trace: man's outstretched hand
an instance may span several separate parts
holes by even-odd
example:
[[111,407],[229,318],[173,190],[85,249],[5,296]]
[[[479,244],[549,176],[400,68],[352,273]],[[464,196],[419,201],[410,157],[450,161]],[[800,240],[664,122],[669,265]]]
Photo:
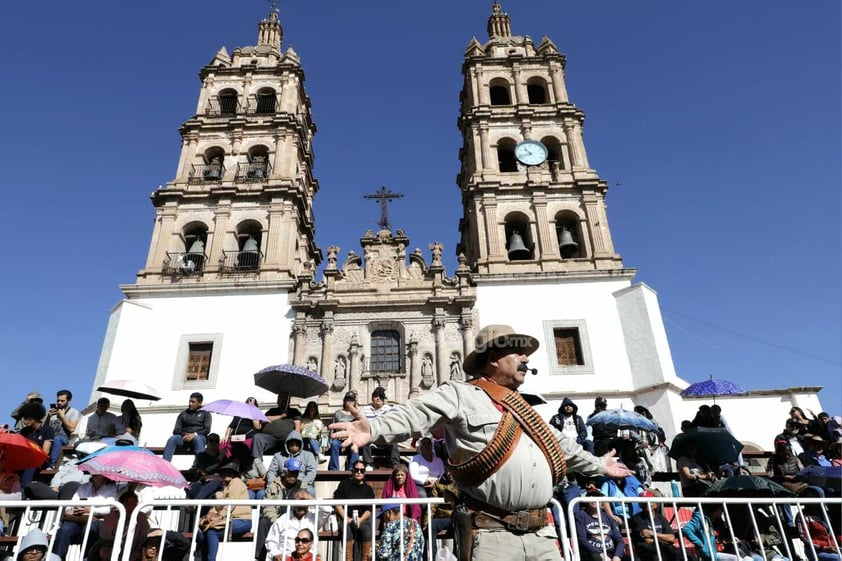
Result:
[[617,461],[615,457],[615,450],[613,449],[601,457],[604,459],[605,471],[606,476],[618,478],[623,478],[634,474],[634,471],[630,470],[627,466]]
[[358,408],[350,405],[350,411],[355,417],[355,421],[334,423],[330,424],[328,428],[333,432],[332,437],[342,440],[341,448],[346,448],[350,447],[354,452],[358,452],[360,448],[371,442],[370,426],[367,419],[360,412]]

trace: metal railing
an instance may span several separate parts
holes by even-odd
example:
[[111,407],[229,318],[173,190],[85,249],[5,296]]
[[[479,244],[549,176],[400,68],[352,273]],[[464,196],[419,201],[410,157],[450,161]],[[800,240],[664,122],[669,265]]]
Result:
[[223,177],[227,169],[220,163],[213,163],[209,164],[192,164],[190,173],[187,181],[192,184],[208,184],[221,183]]
[[[93,498],[85,500],[0,500],[0,506],[5,508],[11,519],[9,537],[17,537],[13,546],[11,559],[17,559],[20,546],[20,540],[33,529],[39,529],[48,536],[47,552],[43,558],[48,559],[55,548],[58,532],[62,525],[64,512],[67,508],[87,508],[86,521],[82,535],[81,547],[77,550],[74,546],[65,557],[65,561],[81,561],[91,541],[91,530],[95,523],[99,524],[103,517],[94,514],[93,507],[108,507],[112,512],[117,511],[117,517],[114,533],[115,538],[109,560],[116,561],[120,559],[120,546],[127,520],[126,512],[123,505],[112,499],[100,499]],[[0,553],[0,558],[5,558],[4,554]]]
[[278,108],[279,104],[276,95],[259,95],[250,97],[246,104],[245,113],[248,115],[272,115],[278,112]]
[[362,374],[365,376],[370,376],[394,374],[406,374],[406,362],[402,356],[398,355],[391,355],[378,358],[366,358],[364,361]]
[[220,273],[225,274],[235,274],[253,272],[258,272],[265,256],[259,251],[227,251],[223,250],[223,254],[220,260]]
[[195,275],[203,272],[207,259],[207,254],[203,254],[188,252],[166,252],[166,256],[162,265],[162,274],[185,276]]
[[235,182],[242,183],[250,183],[265,182],[271,173],[271,165],[268,161],[260,162],[238,163]]
[[205,110],[205,115],[211,117],[232,117],[242,112],[242,107],[237,99],[233,97],[229,98],[212,98],[208,100]]

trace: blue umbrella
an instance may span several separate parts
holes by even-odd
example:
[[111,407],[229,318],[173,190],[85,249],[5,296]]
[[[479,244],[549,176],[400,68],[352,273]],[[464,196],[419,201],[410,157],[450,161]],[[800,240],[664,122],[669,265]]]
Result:
[[650,431],[657,431],[658,427],[651,421],[644,416],[636,412],[622,409],[614,409],[600,412],[588,419],[587,424],[592,426],[599,425],[606,425],[619,427],[626,427],[640,429]]
[[77,465],[86,462],[104,454],[120,451],[121,452],[141,452],[151,454],[155,453],[146,448],[135,446],[123,446],[111,445],[92,452],[79,461]]
[[276,394],[286,393],[294,397],[309,397],[324,394],[328,389],[328,385],[325,379],[317,373],[305,367],[288,364],[282,364],[267,367],[254,374],[254,384]]
[[749,392],[735,383],[725,380],[714,379],[711,374],[709,379],[701,382],[693,383],[680,393],[681,397],[713,397],[715,403],[715,397],[729,395],[745,395]]

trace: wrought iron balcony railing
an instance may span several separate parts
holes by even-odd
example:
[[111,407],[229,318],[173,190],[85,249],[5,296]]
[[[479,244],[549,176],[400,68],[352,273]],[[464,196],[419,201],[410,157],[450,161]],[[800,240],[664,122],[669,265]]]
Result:
[[250,97],[246,104],[245,113],[248,115],[271,115],[277,113],[279,104],[275,95],[261,95],[254,97]]
[[199,274],[203,272],[207,257],[204,253],[184,252],[167,252],[162,269],[163,274],[172,275],[187,276]]
[[223,251],[223,255],[220,261],[220,272],[223,274],[237,274],[249,272],[258,272],[265,256],[259,251]]
[[189,183],[200,184],[205,184],[220,183],[225,173],[226,169],[221,163],[212,163],[210,164],[193,164],[188,179]]
[[233,97],[229,98],[217,98],[209,99],[206,106],[205,115],[212,117],[232,117],[238,114],[242,113],[242,107],[237,99]]
[[239,163],[237,165],[237,173],[235,178],[235,182],[243,183],[262,182],[266,181],[271,172],[271,166],[269,162],[261,162]]
[[406,372],[404,357],[397,355],[383,355],[385,356],[366,358],[364,361],[362,374],[366,376],[370,376],[394,374],[405,374]]

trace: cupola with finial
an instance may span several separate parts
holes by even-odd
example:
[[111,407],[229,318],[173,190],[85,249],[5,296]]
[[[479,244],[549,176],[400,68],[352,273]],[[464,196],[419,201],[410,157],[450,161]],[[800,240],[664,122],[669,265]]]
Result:
[[259,25],[259,34],[257,47],[269,47],[280,53],[281,45],[283,38],[283,30],[279,21],[278,10],[277,6],[278,4],[277,0],[270,1],[271,11],[268,19],[262,20]]
[[502,12],[501,5],[497,2],[495,2],[492,7],[492,13],[488,20],[487,30],[490,39],[503,38],[511,37],[511,22],[508,14]]

